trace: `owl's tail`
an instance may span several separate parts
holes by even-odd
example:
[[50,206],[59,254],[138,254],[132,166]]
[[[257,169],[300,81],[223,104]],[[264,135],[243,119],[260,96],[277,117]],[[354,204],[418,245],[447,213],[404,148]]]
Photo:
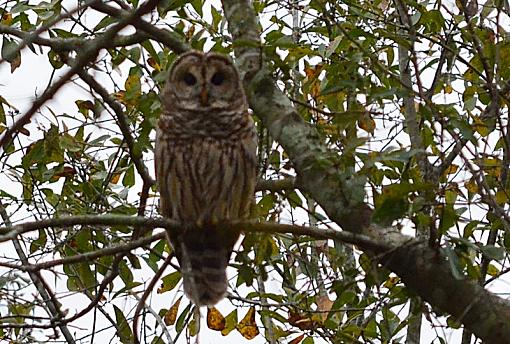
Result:
[[238,239],[238,234],[233,236],[228,234],[224,231],[206,228],[200,229],[189,229],[177,237],[170,240],[174,248],[180,265],[183,278],[184,290],[190,299],[198,306],[210,306],[215,304],[221,300],[225,296],[227,289],[227,280],[226,271],[234,243]]

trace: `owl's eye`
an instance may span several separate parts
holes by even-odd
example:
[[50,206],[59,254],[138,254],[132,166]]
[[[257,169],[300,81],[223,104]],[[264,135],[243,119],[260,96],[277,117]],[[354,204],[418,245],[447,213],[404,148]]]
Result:
[[195,76],[193,74],[189,73],[185,73],[182,79],[188,86],[192,86],[196,84],[197,80]]
[[217,86],[219,86],[224,82],[225,78],[223,74],[219,72],[217,72],[212,76],[211,81],[211,83]]

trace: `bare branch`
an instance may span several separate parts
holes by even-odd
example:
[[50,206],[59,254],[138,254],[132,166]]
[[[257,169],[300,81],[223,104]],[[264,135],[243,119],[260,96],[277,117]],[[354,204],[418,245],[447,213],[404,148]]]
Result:
[[295,183],[295,178],[290,177],[285,179],[275,180],[265,180],[261,179],[257,181],[256,191],[261,191],[265,190],[273,192],[288,191],[294,190],[296,188]]
[[[38,45],[49,47],[55,51],[60,52],[64,52],[78,50],[85,46],[94,42],[94,39],[74,38],[46,38],[39,36],[32,38],[33,33],[28,33],[24,31],[13,28],[13,27],[0,24],[0,33],[6,35],[11,35],[19,38],[25,41],[30,41]],[[109,43],[107,47],[118,47],[127,46],[140,43],[149,38],[149,36],[143,32],[136,32],[135,34],[129,35],[120,35],[116,37]]]
[[[131,22],[131,24],[140,30],[148,34],[154,40],[161,42],[176,53],[182,53],[191,49],[186,43],[184,43],[181,37],[175,33],[170,31],[159,29],[152,24],[145,21],[140,16]],[[130,16],[129,11],[118,9],[108,5],[103,2],[99,2],[90,7],[98,11],[119,19],[120,20],[124,20]]]

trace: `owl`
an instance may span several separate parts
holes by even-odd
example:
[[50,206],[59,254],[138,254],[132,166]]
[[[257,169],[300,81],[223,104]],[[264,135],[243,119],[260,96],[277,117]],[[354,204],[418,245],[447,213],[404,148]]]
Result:
[[161,94],[162,112],[157,125],[155,151],[156,178],[160,194],[160,210],[164,216],[182,223],[182,229],[175,231],[167,231],[167,236],[181,267],[185,294],[198,306],[215,304],[225,296],[227,285],[226,269],[235,243],[241,232],[227,228],[218,228],[217,224],[248,218],[254,197],[256,178],[256,156],[257,138],[254,123],[249,113],[246,97],[236,68],[228,57],[220,54],[192,51],[179,56],[171,68],[164,88]]

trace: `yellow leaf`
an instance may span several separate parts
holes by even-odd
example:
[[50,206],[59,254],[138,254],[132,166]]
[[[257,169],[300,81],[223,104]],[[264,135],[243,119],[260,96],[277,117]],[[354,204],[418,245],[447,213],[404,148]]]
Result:
[[459,167],[459,166],[455,164],[451,164],[445,171],[444,174],[447,175],[453,174],[457,172]]
[[506,192],[502,190],[498,190],[495,196],[495,201],[496,199],[497,204],[502,205],[506,204],[508,201],[508,196]]
[[375,122],[371,116],[369,115],[371,114],[366,113],[358,119],[358,126],[362,129],[369,133],[373,134],[376,126]]
[[178,310],[182,297],[180,297],[171,307],[166,313],[164,316],[164,321],[167,326],[169,326],[174,325],[177,317]]
[[211,330],[222,331],[225,327],[225,323],[226,325],[225,319],[221,313],[214,307],[212,307],[207,309],[207,324],[208,328],[213,329]]
[[473,117],[474,122],[473,124],[473,128],[483,137],[485,137],[489,135],[490,131],[489,127],[487,125],[480,117],[474,116]]
[[396,285],[400,280],[399,277],[395,276],[389,278],[385,281],[384,286],[385,287],[389,289],[390,289]]
[[244,318],[237,324],[236,328],[244,338],[250,340],[256,337],[259,333],[259,331],[255,321],[255,308],[251,306]]
[[9,12],[4,12],[1,18],[1,24],[5,25],[10,26],[12,22],[12,14]]
[[487,271],[487,272],[490,276],[495,277],[499,275],[500,271],[497,267],[492,264],[489,264]]
[[117,184],[120,178],[121,173],[114,173],[111,178],[110,182],[114,184]]
[[476,183],[473,179],[470,179],[470,180],[464,183],[464,187],[471,193],[477,193],[478,191],[478,187]]
[[453,92],[453,88],[451,84],[447,84],[444,89],[444,92],[447,94],[451,94]]

